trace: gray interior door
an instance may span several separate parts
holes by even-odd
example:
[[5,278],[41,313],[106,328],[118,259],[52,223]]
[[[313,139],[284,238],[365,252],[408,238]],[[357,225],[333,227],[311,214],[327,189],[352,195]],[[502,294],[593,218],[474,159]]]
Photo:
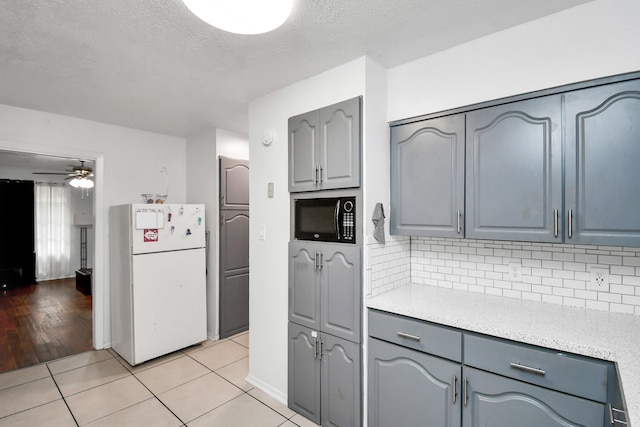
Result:
[[219,263],[220,267],[219,302],[220,338],[224,338],[249,329],[249,194],[249,161],[220,157],[220,248]]

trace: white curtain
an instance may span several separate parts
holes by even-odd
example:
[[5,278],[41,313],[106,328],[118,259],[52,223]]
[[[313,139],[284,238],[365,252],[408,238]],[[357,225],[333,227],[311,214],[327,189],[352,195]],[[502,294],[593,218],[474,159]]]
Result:
[[70,188],[62,185],[36,184],[36,239],[37,271],[36,275],[38,280],[47,280],[68,277],[72,275],[70,260],[71,246],[71,215]]

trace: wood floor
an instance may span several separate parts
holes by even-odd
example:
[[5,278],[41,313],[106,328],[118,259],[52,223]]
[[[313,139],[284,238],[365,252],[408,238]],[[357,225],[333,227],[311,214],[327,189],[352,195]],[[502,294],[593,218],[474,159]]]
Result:
[[92,346],[92,331],[91,296],[86,296],[75,289],[75,278],[49,281],[43,281],[36,285],[15,288],[0,292],[0,373],[44,362],[90,350]]

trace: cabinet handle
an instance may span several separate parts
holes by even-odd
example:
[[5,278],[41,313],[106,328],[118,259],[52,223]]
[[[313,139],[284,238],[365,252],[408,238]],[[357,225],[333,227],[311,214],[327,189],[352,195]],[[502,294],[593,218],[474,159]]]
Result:
[[511,362],[510,365],[512,368],[539,375],[544,376],[547,372],[543,370],[538,368],[535,368],[520,364],[519,362],[513,363],[515,362]]
[[571,238],[572,238],[572,233],[573,223],[572,225],[573,220],[572,209],[569,209],[568,212],[568,237]]
[[420,336],[418,336],[414,335],[399,331],[397,331],[397,335],[404,338],[410,339],[416,341],[420,342]]
[[317,359],[318,357],[318,342],[317,338],[314,338],[314,359]]
[[225,218],[224,214],[223,213],[220,217],[220,226],[224,226]]
[[558,237],[558,209],[554,209],[554,237]]
[[457,233],[460,234],[461,232],[461,214],[460,210],[457,210]]
[[323,344],[323,342],[320,338],[319,343],[319,358],[322,359],[323,353],[323,348],[322,350]]
[[323,169],[321,165],[319,169],[320,174],[319,179],[319,183],[322,184],[323,180]]
[[463,383],[463,402],[464,406],[467,406],[468,402],[468,378],[465,377]]
[[319,268],[317,269],[322,270],[323,266],[323,253],[321,252],[319,252]]
[[318,166],[315,166],[315,170],[314,183],[316,186],[318,183]]
[[318,251],[315,251],[314,260],[314,270],[317,271],[318,269]]
[[615,418],[615,416],[614,412],[617,414],[622,414],[626,419],[626,415],[625,411],[615,408],[614,409],[610,403],[608,407],[610,419],[610,424],[612,425],[619,424],[623,425],[627,425],[629,424],[625,421]]
[[452,401],[454,405],[456,403],[457,395],[457,377],[455,374],[453,378],[452,397]]

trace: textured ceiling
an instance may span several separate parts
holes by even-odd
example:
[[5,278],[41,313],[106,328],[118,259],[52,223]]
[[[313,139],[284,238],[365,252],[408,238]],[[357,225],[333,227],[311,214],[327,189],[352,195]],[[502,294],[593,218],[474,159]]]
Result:
[[250,100],[364,55],[368,55],[386,67],[396,66],[481,36],[550,14],[589,1],[580,0],[295,0],[292,16],[282,27],[271,33],[251,36],[233,35],[213,28],[194,17],[179,0],[0,0],[0,103],[181,136],[187,136],[216,126],[246,135],[248,127],[248,104]]

